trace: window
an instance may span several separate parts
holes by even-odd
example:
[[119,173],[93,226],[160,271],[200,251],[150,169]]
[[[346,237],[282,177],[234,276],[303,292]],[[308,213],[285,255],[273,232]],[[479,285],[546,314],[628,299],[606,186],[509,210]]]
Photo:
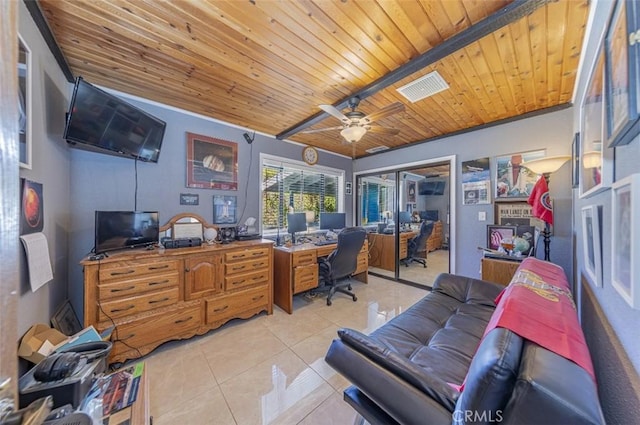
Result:
[[271,234],[276,233],[277,229],[281,231],[287,227],[286,217],[288,212],[314,212],[307,214],[309,228],[318,227],[319,217],[319,212],[343,212],[343,195],[342,190],[344,178],[344,171],[316,166],[310,167],[300,162],[278,159],[263,154],[261,164],[261,210],[262,234]]
[[385,221],[385,218],[389,219],[391,217],[384,217],[383,214],[386,211],[394,211],[393,202],[395,191],[395,186],[393,181],[388,181],[374,177],[362,178],[361,203],[361,222],[363,225]]

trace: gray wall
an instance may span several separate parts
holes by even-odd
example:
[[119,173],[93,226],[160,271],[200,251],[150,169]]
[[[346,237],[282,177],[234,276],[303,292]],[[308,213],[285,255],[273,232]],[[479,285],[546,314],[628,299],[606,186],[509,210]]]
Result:
[[[211,222],[213,218],[213,194],[223,194],[237,196],[239,222],[243,222],[248,216],[259,217],[260,199],[260,178],[259,155],[264,153],[300,161],[303,147],[258,134],[250,146],[242,136],[247,130],[233,127],[178,110],[120,94],[123,99],[166,122],[167,126],[158,164],[137,162],[138,187],[137,210],[159,211],[160,223],[164,223],[176,214],[184,212],[195,212]],[[83,274],[78,262],[92,250],[94,242],[94,210],[133,210],[135,194],[135,161],[128,159],[74,149],[70,149],[71,155],[71,218],[69,266],[72,304],[81,317],[83,313]],[[186,188],[186,132],[195,133],[238,143],[238,191],[231,191]],[[345,170],[346,180],[350,180],[352,159],[320,151],[318,164]],[[199,206],[184,206],[179,204],[179,193],[199,193]],[[351,216],[352,200],[350,195],[345,201],[346,212]]]
[[67,93],[67,82],[40,34],[23,2],[18,2],[19,32],[31,51],[32,59],[32,126],[32,169],[20,169],[20,176],[43,184],[44,204],[44,224],[43,233],[47,236],[54,279],[35,292],[30,289],[24,252],[21,248],[20,281],[20,294],[18,322],[18,335],[22,335],[33,323],[48,323],[55,310],[68,295],[68,269],[69,207],[71,200],[69,185],[70,154],[62,138],[65,111],[68,106]]
[[[405,164],[456,154],[458,187],[461,181],[461,162],[491,156],[492,186],[495,187],[496,169],[495,156],[540,149],[546,149],[547,156],[564,155],[570,154],[573,134],[572,109],[565,110],[538,116],[463,134],[359,159],[354,162],[354,172],[358,172],[390,166],[397,166],[401,167]],[[482,253],[476,247],[486,245],[486,225],[494,222],[494,205],[462,205],[461,191],[457,190],[457,198],[452,207],[456,210],[455,221],[450,224],[456,227],[454,246],[455,254],[456,273],[478,278]],[[551,176],[550,189],[554,204],[554,232],[551,243],[551,260],[563,267],[570,279],[572,278],[571,235],[571,164],[567,163],[558,171]],[[478,221],[478,211],[486,212],[487,221],[483,222]],[[538,256],[544,256],[543,249],[538,249]]]
[[[576,245],[576,268],[579,282],[585,274],[582,254],[584,240],[581,227],[581,208],[588,205],[597,205],[602,207],[602,261],[603,283],[602,287],[596,287],[588,278],[584,278],[584,284],[588,285],[595,299],[588,303],[597,303],[598,309],[590,308],[583,311],[583,325],[588,338],[594,335],[590,343],[590,349],[596,365],[607,365],[606,373],[598,373],[600,396],[605,404],[619,405],[615,402],[628,387],[619,385],[630,381],[634,382],[635,388],[640,388],[638,373],[640,369],[640,311],[632,309],[621,297],[611,285],[611,237],[612,229],[611,190],[609,189],[587,198],[580,198],[577,189],[574,194],[574,214]],[[575,105],[581,104],[588,78],[588,72],[594,64],[596,49],[606,26],[612,5],[611,1],[600,1],[595,4],[596,9],[592,29],[589,35],[587,52],[584,59]],[[614,179],[618,180],[640,171],[640,137],[636,137],[629,145],[615,148],[613,165],[615,172]],[[637,398],[634,404],[625,406],[627,412],[636,412],[636,416],[628,415],[626,419],[637,421],[637,413],[640,409]],[[575,132],[580,131],[579,107],[574,109],[573,126]],[[598,317],[592,317],[599,308],[609,322],[606,327],[599,323]],[[628,356],[620,358],[619,353],[610,346],[618,346],[618,340]],[[609,423],[621,423],[619,413],[611,419]],[[640,261],[640,255],[636,252],[635,264]],[[580,293],[577,297],[582,298],[584,294]],[[633,196],[640,196],[638,192]]]

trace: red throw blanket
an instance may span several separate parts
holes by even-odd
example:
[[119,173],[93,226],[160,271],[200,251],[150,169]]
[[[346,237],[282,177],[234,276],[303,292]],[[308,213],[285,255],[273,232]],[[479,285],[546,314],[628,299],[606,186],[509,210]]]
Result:
[[509,329],[520,336],[574,362],[587,371],[595,381],[595,374],[586,342],[576,313],[576,309],[565,274],[562,268],[552,263],[529,257],[522,262],[508,287],[503,290],[496,299],[497,306],[485,331],[484,335],[496,327],[501,327]]

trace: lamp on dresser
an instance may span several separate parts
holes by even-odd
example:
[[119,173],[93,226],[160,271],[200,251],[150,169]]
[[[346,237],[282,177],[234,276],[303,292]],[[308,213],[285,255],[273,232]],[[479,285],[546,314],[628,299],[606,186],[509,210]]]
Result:
[[550,175],[560,169],[560,167],[572,158],[568,155],[547,157],[524,162],[522,166],[537,174],[540,174],[544,177],[539,179],[529,197],[528,202],[532,207],[532,212],[534,216],[542,219],[545,223],[545,227],[543,231],[545,256],[544,259],[550,262],[550,227],[553,223],[553,213],[548,186],[550,179]]

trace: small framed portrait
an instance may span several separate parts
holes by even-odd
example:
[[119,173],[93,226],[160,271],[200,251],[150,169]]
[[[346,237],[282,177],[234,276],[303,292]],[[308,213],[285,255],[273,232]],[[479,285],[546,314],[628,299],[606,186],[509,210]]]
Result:
[[187,187],[192,188],[198,188],[228,190],[237,190],[238,158],[238,153],[237,144],[233,142],[223,140],[191,133],[187,133]]
[[583,248],[583,259],[585,271],[588,276],[596,286],[602,287],[602,267],[601,248],[599,206],[591,205],[582,208],[581,212],[582,218]]
[[51,319],[51,323],[54,328],[64,334],[64,335],[71,336],[81,331],[82,327],[76,314],[69,300],[66,300],[58,309]]
[[236,196],[216,195],[213,198],[213,224],[232,224],[236,223],[237,198]]
[[[492,250],[498,250],[503,246],[501,241],[506,240],[513,239],[516,235],[517,226],[515,226],[487,225],[487,247]],[[509,249],[513,249],[512,247]]]

